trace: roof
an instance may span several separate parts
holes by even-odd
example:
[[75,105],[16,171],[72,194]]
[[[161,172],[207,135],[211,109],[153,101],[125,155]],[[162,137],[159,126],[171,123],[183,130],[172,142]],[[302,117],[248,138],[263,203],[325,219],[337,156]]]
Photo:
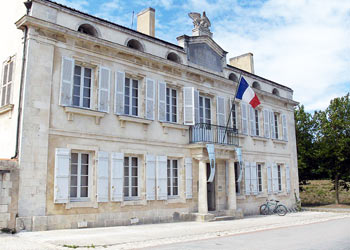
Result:
[[88,17],[96,19],[100,21],[117,27],[123,29],[137,34],[147,38],[150,39],[175,47],[178,49],[184,50],[182,49],[184,48],[180,46],[166,41],[152,36],[147,35],[136,30],[128,28],[124,26],[114,23],[102,18],[97,17],[87,13],[75,9],[56,2],[49,0],[38,0],[36,1],[47,2],[53,4],[66,9],[80,14]]

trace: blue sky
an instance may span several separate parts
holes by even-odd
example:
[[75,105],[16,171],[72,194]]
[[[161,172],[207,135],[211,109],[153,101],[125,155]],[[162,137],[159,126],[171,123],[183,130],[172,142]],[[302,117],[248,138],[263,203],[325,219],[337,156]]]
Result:
[[132,13],[135,12],[134,29],[136,25],[136,14],[144,8],[151,7],[156,8],[156,37],[160,38],[173,43],[177,43],[176,37],[185,34],[190,35],[193,27],[192,22],[187,13],[205,11],[212,24],[211,30],[214,34],[213,38],[223,49],[229,52],[228,58],[250,52],[254,53],[255,73],[266,78],[291,87],[294,91],[294,99],[302,103],[309,111],[326,108],[332,98],[345,95],[350,89],[350,0],[191,0],[187,1],[175,0],[56,0],[58,2],[130,28],[132,20]]

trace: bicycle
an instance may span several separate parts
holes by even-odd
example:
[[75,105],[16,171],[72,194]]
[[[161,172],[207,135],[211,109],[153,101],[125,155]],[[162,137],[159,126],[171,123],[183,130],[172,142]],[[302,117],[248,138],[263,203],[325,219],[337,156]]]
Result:
[[287,209],[283,204],[279,204],[279,201],[277,200],[268,200],[267,198],[266,203],[265,203],[260,206],[259,211],[261,215],[267,215],[271,214],[276,213],[280,216],[282,216],[286,215],[288,210]]

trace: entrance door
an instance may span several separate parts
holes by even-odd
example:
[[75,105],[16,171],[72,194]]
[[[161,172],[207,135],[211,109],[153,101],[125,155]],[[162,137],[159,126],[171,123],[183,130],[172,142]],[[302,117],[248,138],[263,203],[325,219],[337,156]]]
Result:
[[[207,182],[207,197],[208,207],[208,211],[214,211],[216,210],[215,197],[215,182],[216,178],[215,176],[213,182]],[[207,179],[210,175],[210,170],[211,172],[210,164],[211,163],[207,163]]]

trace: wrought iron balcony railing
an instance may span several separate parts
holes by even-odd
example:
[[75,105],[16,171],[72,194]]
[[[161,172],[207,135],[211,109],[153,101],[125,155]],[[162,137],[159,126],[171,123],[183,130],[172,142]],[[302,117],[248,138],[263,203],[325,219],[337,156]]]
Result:
[[225,126],[221,126],[203,123],[198,123],[190,127],[189,131],[190,143],[205,142],[218,144],[229,145],[233,145],[238,146],[239,144],[238,132],[237,129],[232,128],[228,127],[226,131],[226,136],[224,136],[226,127]]

